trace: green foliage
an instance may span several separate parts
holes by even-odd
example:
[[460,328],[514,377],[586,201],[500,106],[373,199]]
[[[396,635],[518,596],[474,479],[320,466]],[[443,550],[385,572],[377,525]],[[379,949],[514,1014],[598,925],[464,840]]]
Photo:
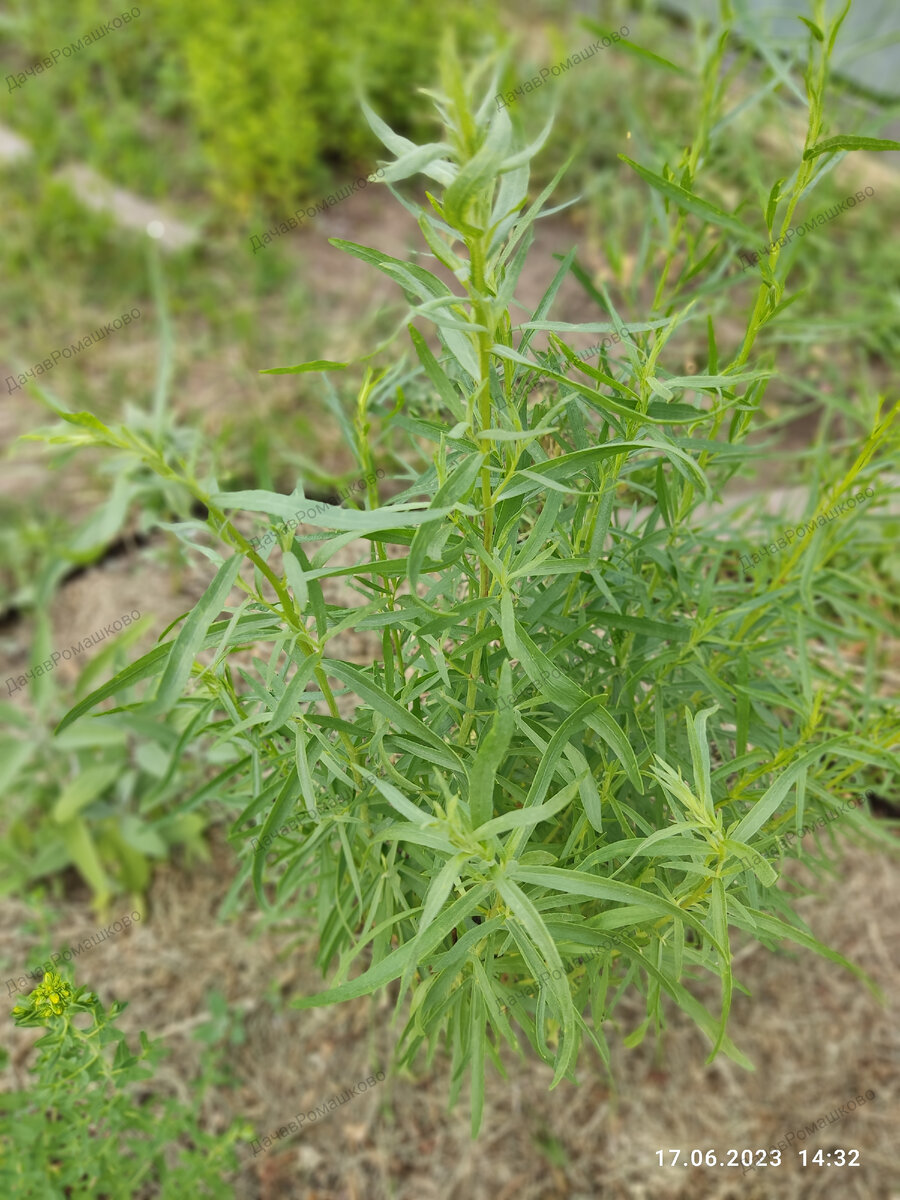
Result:
[[[139,451],[164,438],[184,468],[200,454],[200,433],[177,426],[167,403],[171,361],[167,309],[160,279],[154,278],[156,299],[162,312],[162,349],[152,408],[147,412],[128,402],[123,407],[131,436],[103,466],[113,480],[107,500],[63,538],[54,538],[47,526],[31,539],[42,552],[14,600],[33,615],[30,659],[27,671],[7,676],[4,700],[0,706],[5,728],[0,741],[0,787],[7,798],[1,822],[0,859],[4,868],[0,893],[31,888],[36,882],[73,866],[90,888],[98,911],[105,914],[114,895],[128,892],[139,903],[149,885],[153,862],[168,858],[176,846],[192,857],[206,857],[205,817],[184,805],[184,787],[188,779],[200,788],[211,765],[229,760],[229,750],[198,758],[178,717],[166,723],[149,721],[140,713],[120,712],[102,728],[95,723],[55,739],[51,729],[73,697],[64,694],[56,670],[62,660],[76,660],[90,646],[104,646],[79,675],[74,696],[83,695],[103,673],[120,668],[132,646],[149,628],[150,618],[133,611],[106,625],[82,630],[75,645],[58,644],[49,614],[57,587],[72,563],[92,563],[123,530],[133,509],[138,511],[131,528],[141,531],[174,515],[189,520],[191,497],[160,462],[150,465]],[[71,438],[63,450],[50,434],[46,439],[60,455],[72,455]],[[12,529],[4,540],[11,549],[25,540]],[[59,412],[52,394],[42,387],[39,393],[48,406]]]
[[[164,195],[172,181],[183,185],[186,174],[197,184],[202,180],[196,153],[178,154],[180,172],[159,170],[164,155],[151,153],[161,119],[180,116],[186,110],[175,42],[161,25],[155,4],[140,6],[140,16],[131,19],[131,6],[115,10],[104,0],[72,0],[64,5],[55,0],[14,0],[0,23],[0,40],[9,71],[35,70],[23,87],[10,94],[9,117],[14,126],[30,138],[45,168],[82,156],[115,179],[152,196]],[[112,30],[97,42],[82,40],[125,11],[130,22]],[[152,113],[148,115],[147,96],[152,96]],[[54,65],[43,68],[45,58]]]
[[[338,6],[321,0],[273,0],[257,10],[237,0],[160,0],[141,6],[140,16],[33,76],[14,95],[13,120],[33,140],[48,165],[80,154],[119,182],[156,196],[210,189],[217,200],[245,215],[262,202],[276,216],[285,218],[302,199],[311,203],[329,191],[332,167],[340,184],[356,178],[378,147],[359,120],[357,95],[362,84],[401,127],[415,128],[417,112],[412,93],[434,75],[440,31],[450,25],[467,47],[498,28],[494,0],[472,0],[449,9],[435,0],[411,4],[393,0],[374,6],[364,0],[346,0]],[[9,71],[27,70],[58,48],[67,48],[116,15],[102,0],[80,0],[62,7],[54,0],[16,0],[0,31]]]
[[[773,208],[764,189],[757,217],[725,211],[699,183],[727,38],[723,33],[703,70],[702,127],[679,169],[633,164],[660,201],[645,233],[645,270],[660,269],[651,310],[631,318],[566,255],[539,305],[522,320],[515,287],[554,184],[531,198],[528,168],[545,135],[523,148],[483,68],[466,81],[447,52],[440,91],[430,93],[445,129],[439,141],[417,146],[367,110],[371,126],[394,156],[384,179],[416,218],[431,255],[452,273],[454,288],[425,267],[352,242],[334,242],[399,284],[421,382],[411,389],[405,364],[364,371],[352,420],[343,414],[323,370],[324,387],[362,474],[371,475],[375,449],[409,485],[384,505],[373,481],[360,507],[318,505],[302,517],[316,535],[280,534],[277,551],[257,552],[227,514],[236,509],[288,522],[305,503],[302,481],[288,497],[268,491],[221,492],[213,475],[180,470],[166,444],[140,445],[128,428],[62,410],[58,438],[131,451],[202,503],[220,544],[214,580],[179,632],[73,707],[59,733],[104,701],[150,680],[144,711],[155,719],[186,712],[192,739],[230,745],[236,759],[218,778],[219,795],[236,813],[231,837],[242,858],[230,904],[248,884],[273,918],[317,917],[321,969],[337,966],[330,988],[295,1002],[303,1008],[364,995],[399,980],[400,1062],[445,1045],[452,1059],[452,1100],[470,1073],[473,1132],[481,1125],[485,1065],[525,1039],[554,1069],[553,1086],[574,1075],[586,1039],[606,1064],[623,997],[641,994],[647,1013],[624,1039],[635,1046],[674,1003],[694,1020],[716,1053],[751,1066],[726,1031],[734,987],[730,928],[771,948],[786,938],[863,974],[806,930],[779,881],[780,833],[842,812],[830,825],[877,842],[882,836],[857,801],[866,784],[895,769],[896,711],[858,672],[843,669],[850,643],[867,644],[871,672],[897,609],[879,574],[886,537],[879,512],[892,487],[879,473],[897,451],[896,415],[876,397],[861,397],[852,440],[821,453],[814,515],[871,485],[876,494],[746,577],[738,564],[756,536],[714,505],[722,487],[755,459],[745,435],[765,426],[761,405],[775,366],[755,346],[790,301],[779,247],[765,264],[743,335],[731,351],[717,334],[714,295],[682,299],[676,261],[723,283],[744,227],[776,237],[828,161],[802,158]],[[552,301],[571,270],[602,316],[575,326],[551,320]],[[808,147],[821,142],[827,42],[810,39]],[[382,658],[363,667],[339,657],[337,635],[349,628],[381,633]],[[685,325],[706,316],[708,355],[695,375],[680,373]],[[431,182],[427,209],[399,196],[393,185],[421,173]],[[590,364],[578,348],[614,334],[625,353]],[[326,579],[349,581],[360,597],[355,607],[327,602]],[[693,993],[705,975],[719,980],[722,1001],[714,1014]],[[332,560],[347,545],[357,550],[349,567]],[[343,715],[342,697],[356,697],[352,720]],[[247,598],[229,606],[232,586]]]
[[241,0],[185,3],[165,0],[165,18],[178,39],[186,68],[189,105],[214,167],[216,192],[223,201],[246,210],[259,197],[271,202],[273,212],[285,218],[297,201],[317,199],[328,182],[326,163],[340,163],[345,172],[355,163],[367,167],[375,146],[359,121],[357,96],[361,83],[403,127],[414,124],[413,90],[433,75],[440,29],[450,23],[467,43],[492,19],[489,0],[449,7],[433,0],[410,5],[399,0],[373,6],[365,0],[347,0],[338,6],[323,0],[274,0],[251,17]]
[[243,1026],[243,1013],[229,1004],[224,994],[215,987],[207,994],[206,1003],[210,1016],[210,1020],[194,1030],[193,1037],[205,1045],[200,1061],[204,1081],[209,1086],[227,1087],[239,1084],[235,1071],[234,1058],[236,1051],[246,1042],[246,1033]]
[[17,1026],[47,1028],[35,1045],[40,1052],[31,1072],[34,1077],[28,1089],[0,1096],[0,1183],[3,1195],[13,1200],[98,1200],[129,1200],[145,1194],[176,1200],[189,1196],[229,1197],[235,1193],[223,1177],[238,1168],[235,1143],[250,1132],[236,1125],[220,1136],[204,1131],[191,1106],[153,1092],[146,1087],[165,1051],[141,1033],[139,1051],[133,1054],[123,1034],[113,1026],[126,1005],[115,1000],[107,1009],[84,985],[76,988],[55,972],[45,974],[43,982],[11,1012]]
[[[63,697],[52,675],[30,680],[30,692],[39,720],[23,711],[20,692],[13,701],[0,704],[5,731],[0,741],[0,786],[5,797],[0,844],[4,894],[20,892],[72,866],[91,890],[98,913],[106,913],[114,896],[128,893],[140,904],[149,886],[153,862],[168,859],[177,847],[196,859],[209,857],[203,835],[208,819],[183,807],[185,783],[192,778],[199,787],[210,765],[184,749],[177,721],[163,724],[125,712],[54,738],[51,720],[64,710]],[[83,672],[75,696],[125,659],[128,648],[148,626],[148,619],[143,617],[101,651]]]

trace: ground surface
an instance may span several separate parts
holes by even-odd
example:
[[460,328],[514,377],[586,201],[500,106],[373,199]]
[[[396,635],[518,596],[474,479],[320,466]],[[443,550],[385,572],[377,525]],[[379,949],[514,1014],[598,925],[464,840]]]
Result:
[[[209,1020],[207,1000],[214,989],[226,999],[230,1029],[244,1040],[222,1054],[238,1082],[212,1092],[205,1110],[211,1128],[222,1128],[234,1117],[246,1118],[260,1138],[383,1069],[385,1081],[257,1156],[245,1142],[234,1194],[242,1200],[481,1200],[564,1200],[769,1200],[897,1200],[896,1128],[900,1113],[900,1045],[896,999],[900,991],[900,883],[895,861],[847,846],[840,880],[826,874],[798,904],[813,933],[866,969],[890,1001],[885,1008],[847,972],[806,952],[748,947],[736,954],[735,973],[751,994],[735,996],[731,1035],[757,1066],[751,1075],[723,1058],[705,1067],[709,1045],[674,1009],[661,1054],[650,1042],[628,1051],[621,1044],[643,1015],[635,1006],[610,1035],[618,1090],[613,1092],[596,1057],[585,1057],[578,1089],[566,1083],[549,1093],[552,1071],[526,1051],[522,1060],[507,1056],[509,1082],[489,1072],[483,1135],[472,1145],[464,1102],[449,1116],[446,1110],[447,1064],[439,1053],[434,1070],[390,1075],[392,1002],[385,996],[302,1013],[290,1009],[289,999],[321,989],[310,942],[263,929],[252,915],[221,925],[216,914],[235,866],[232,850],[217,844],[210,863],[159,868],[142,921],[81,959],[80,975],[106,1000],[129,1000],[121,1028],[163,1038],[173,1052],[160,1071],[160,1086],[184,1097],[201,1064],[202,1045],[193,1034]],[[28,907],[9,900],[0,907],[0,952],[7,976],[41,961],[48,947],[62,949],[97,927],[86,896],[75,891],[58,910],[48,942],[32,932]],[[741,1168],[658,1166],[657,1150],[767,1149],[796,1131],[795,1147],[859,1149],[859,1168],[801,1167],[797,1153],[784,1154],[783,1165],[744,1174]],[[12,1059],[4,1086],[22,1086],[33,1030],[15,1030],[9,1038]],[[869,1091],[875,1098],[809,1136],[804,1129]],[[696,993],[715,1008],[715,988],[701,986]],[[795,863],[788,872],[814,884],[812,873]]]

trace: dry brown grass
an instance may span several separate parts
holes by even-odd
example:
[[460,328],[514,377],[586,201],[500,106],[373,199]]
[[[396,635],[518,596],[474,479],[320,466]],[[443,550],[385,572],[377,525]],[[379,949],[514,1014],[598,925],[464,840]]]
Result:
[[[447,1062],[392,1077],[255,1158],[247,1145],[234,1194],[241,1200],[456,1200],[585,1200],[589,1197],[629,1200],[832,1200],[899,1200],[894,1135],[900,1110],[896,1016],[844,971],[804,951],[768,952],[751,944],[737,951],[736,974],[753,994],[736,996],[730,1033],[758,1068],[750,1074],[724,1059],[705,1067],[708,1046],[692,1024],[675,1010],[660,1048],[649,1041],[629,1052],[621,1042],[642,1017],[635,1000],[611,1037],[617,1091],[612,1091],[598,1060],[585,1057],[578,1088],[566,1083],[548,1093],[552,1072],[528,1051],[522,1060],[508,1059],[509,1081],[489,1075],[483,1137],[471,1143],[465,1107],[446,1113]],[[387,995],[300,1014],[286,1006],[289,998],[321,989],[312,944],[263,929],[252,911],[226,926],[215,917],[235,868],[232,850],[218,840],[211,863],[187,870],[169,863],[157,871],[144,922],[81,958],[78,977],[103,996],[131,1001],[121,1028],[164,1038],[172,1053],[159,1074],[159,1086],[185,1098],[199,1064],[200,1044],[191,1034],[205,1018],[208,990],[218,988],[242,1017],[247,1041],[228,1055],[238,1086],[212,1093],[205,1114],[211,1128],[223,1129],[234,1116],[248,1120],[261,1137],[390,1063],[392,1005]],[[892,1002],[900,984],[900,880],[891,858],[846,844],[840,880],[825,875],[798,906],[816,935],[867,969]],[[784,1165],[745,1176],[739,1168],[658,1167],[657,1149],[763,1148],[869,1090],[876,1099],[798,1145],[860,1149],[860,1168],[801,1167],[796,1153],[785,1155]],[[8,976],[40,961],[25,904],[8,898],[0,907],[0,942]],[[61,949],[96,926],[87,895],[73,892],[53,924],[53,944]],[[4,1088],[21,1087],[35,1032],[14,1029]],[[806,867],[794,863],[789,874],[816,882]],[[700,987],[701,998],[715,1008],[716,988]],[[264,996],[268,989],[285,1000],[273,1006]]]

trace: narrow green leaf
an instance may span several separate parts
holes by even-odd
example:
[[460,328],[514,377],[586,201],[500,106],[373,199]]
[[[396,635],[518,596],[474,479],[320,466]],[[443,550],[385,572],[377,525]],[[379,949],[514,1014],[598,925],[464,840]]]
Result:
[[432,878],[424,899],[417,932],[413,939],[407,964],[400,981],[399,998],[405,994],[419,958],[421,944],[427,931],[436,919],[458,879],[464,864],[469,856],[466,851],[460,851],[451,857]]
[[470,1108],[471,1112],[471,1136],[476,1139],[482,1123],[484,1102],[486,1028],[485,1004],[479,989],[479,981],[473,976],[471,989],[472,1001],[469,1016],[469,1036],[468,1057],[471,1086]]
[[512,705],[511,675],[509,661],[505,659],[502,665],[498,695],[498,706],[490,728],[482,737],[469,773],[468,788],[468,801],[473,828],[477,830],[490,821],[493,815],[493,798],[496,775],[506,755],[514,729],[515,721]]
[[313,676],[320,659],[316,654],[300,658],[291,680],[285,688],[274,710],[267,729],[272,734],[282,727],[289,718],[297,714],[298,707],[305,692],[309,681]]
[[442,401],[458,421],[464,421],[466,417],[465,410],[460,395],[435,358],[422,335],[412,323],[407,328],[418,357]]
[[743,242],[752,242],[756,240],[756,236],[740,222],[711,203],[693,194],[674,182],[670,181],[640,165],[623,154],[617,156],[634,169],[642,178],[679,208],[692,214],[713,225],[721,228]]
[[[638,46],[627,38],[621,38],[617,44],[617,49],[633,55],[680,76],[686,79],[694,79],[693,74],[684,68],[642,47]],[[582,18],[581,24],[601,37],[608,37],[611,31],[606,29],[598,23],[588,18]]]
[[710,818],[715,821],[716,815],[711,791],[709,746],[706,735],[706,724],[709,716],[718,710],[719,705],[713,705],[692,717],[689,710],[685,710],[689,744],[694,774],[695,790]]
[[853,151],[861,150],[866,151],[893,151],[900,150],[900,142],[887,139],[883,139],[864,136],[841,134],[827,139],[804,151],[803,158],[806,161],[825,153],[842,150]]
[[226,602],[239,572],[243,559],[242,555],[236,554],[223,563],[212,582],[185,622],[172,648],[151,711],[158,713],[167,711],[181,695],[189,678],[196,655],[200,649],[211,624]]
[[79,816],[61,826],[60,834],[72,862],[93,892],[96,905],[102,909],[112,894],[112,887],[101,860],[93,837],[85,821]]
[[[540,691],[562,707],[577,710],[592,698],[573,682],[560,674],[551,661],[538,648],[525,629],[514,617],[512,595],[508,590],[501,595],[501,627],[507,649],[511,657],[519,659],[525,672]],[[610,747],[622,764],[631,783],[642,795],[643,787],[636,758],[625,735],[609,714],[599,705],[587,713],[584,720]]]
[[[174,640],[158,646],[124,669],[106,683],[91,693],[66,713],[57,726],[55,732],[59,735],[70,725],[102,701],[162,671],[175,644]],[[243,614],[234,629],[232,646],[244,641],[250,644],[271,635],[280,629],[279,621],[267,614],[252,614]],[[231,622],[225,621],[212,624],[199,649],[208,649],[217,645],[223,632],[227,630]]]
[[637,407],[640,397],[623,383],[582,364],[579,368],[596,380],[632,399],[633,405],[615,400],[596,389],[589,387],[524,357],[508,347],[497,344],[491,348],[491,354],[516,363],[544,377],[552,379],[589,400],[593,406],[604,412],[610,412],[636,422],[638,426],[645,423],[662,425],[692,423],[702,419],[706,414],[699,410],[671,404],[643,413]]
[[532,942],[541,953],[550,972],[547,987],[554,999],[561,1024],[561,1044],[551,1089],[558,1085],[568,1072],[577,1048],[575,1012],[568,980],[555,942],[534,904],[511,877],[498,875],[495,881],[498,892],[515,916]]
[[724,955],[724,949],[715,937],[692,912],[657,894],[638,887],[612,880],[598,878],[584,872],[551,867],[528,867],[512,864],[509,869],[512,876],[519,881],[569,894],[606,900],[622,904],[640,904],[662,916],[668,916],[691,925],[695,930],[711,940],[720,953]]
[[[443,514],[452,511],[453,506],[459,503],[465,503],[476,483],[484,460],[484,453],[478,452],[462,457],[433,497],[430,507]],[[408,563],[408,577],[411,588],[415,588],[429,554],[437,554],[437,546],[442,546],[452,531],[452,525],[433,523],[429,526],[421,525],[411,541]]]
[[825,756],[837,739],[833,739],[814,748],[792,764],[767,790],[742,820],[727,830],[728,837],[737,842],[748,843],[750,839],[774,813],[794,783],[809,764]]
[[346,369],[350,364],[346,362],[339,362],[328,360],[315,360],[292,366],[258,370],[260,374],[288,374],[303,373],[315,371],[340,370]]
[[375,787],[395,810],[419,828],[433,822],[433,814],[416,806],[399,791],[392,783],[381,779],[365,768],[359,766],[356,770]]
[[53,819],[62,823],[69,821],[106,789],[121,773],[121,765],[116,763],[89,767],[82,770],[66,785],[60,794],[52,811]]
[[353,510],[264,491],[246,491],[217,494],[210,499],[219,507],[266,513],[280,517],[286,521],[294,521],[328,529],[362,534],[414,528],[426,522],[444,519],[454,508],[423,510],[419,503],[385,506],[372,510]]
[[733,987],[730,944],[729,939],[726,895],[724,882],[720,877],[712,880],[712,888],[710,896],[710,914],[716,940],[722,948],[720,954],[722,989],[722,1006],[719,1032],[715,1043],[707,1060],[707,1065],[712,1062],[721,1049],[727,1032],[727,1022],[730,1011]]
[[499,834],[513,828],[533,827],[542,821],[549,819],[568,805],[579,791],[581,780],[577,779],[563,788],[548,801],[540,805],[517,809],[493,818],[475,829],[475,836],[482,839]]
[[[641,954],[629,946],[627,942],[621,942],[620,947],[621,953],[637,966],[648,973],[675,1001],[679,1006],[706,1035],[714,1043],[717,1039],[719,1030],[717,1022],[704,1006],[680,983],[658,968],[647,955]],[[733,1043],[727,1036],[722,1043],[721,1050],[733,1061],[748,1071],[756,1070],[753,1064]]]
[[446,157],[453,152],[449,143],[430,143],[416,147],[383,167],[379,182],[385,183],[398,182],[419,174],[425,174],[433,178],[434,164],[438,163],[445,177],[452,176],[455,172],[453,165]]
[[770,887],[777,881],[778,875],[767,859],[755,849],[743,843],[736,842],[730,838],[726,838],[724,842],[725,847],[729,852],[747,863],[748,867],[753,871],[764,887]]
[[815,23],[803,16],[798,14],[798,19],[803,22],[812,33],[815,39],[821,43],[824,42],[824,35],[822,30]]
[[253,835],[258,839],[258,845],[253,854],[252,878],[254,890],[261,906],[266,909],[270,908],[263,889],[263,874],[267,858],[272,846],[276,831],[284,825],[286,819],[292,812],[301,791],[296,766],[292,765],[285,781],[261,829]]
[[361,669],[348,663],[333,659],[323,659],[322,666],[326,673],[338,679],[399,728],[412,735],[426,745],[430,745],[447,754],[456,765],[459,771],[463,775],[463,765],[457,754],[444,739],[438,736],[417,717],[411,713],[365,675]]
[[828,56],[830,57],[840,29],[851,7],[852,0],[846,0],[846,3],[840,14],[837,16],[832,24],[828,44]]
[[[761,933],[778,940],[788,939],[810,950],[849,971],[865,985],[876,998],[883,1001],[883,996],[879,987],[865,971],[839,953],[825,946],[814,937],[774,916],[755,909],[748,909],[746,918],[732,907],[731,923],[756,937]],[[748,918],[752,919],[754,926],[749,923]]]
[[[306,1009],[335,1003],[369,994],[400,977],[412,955],[412,942],[407,942],[355,979],[312,996],[302,997],[293,1001],[291,1007],[299,1009]],[[494,890],[491,883],[483,883],[470,889],[447,909],[441,913],[426,932],[418,949],[421,963],[466,917],[476,913],[481,902]]]

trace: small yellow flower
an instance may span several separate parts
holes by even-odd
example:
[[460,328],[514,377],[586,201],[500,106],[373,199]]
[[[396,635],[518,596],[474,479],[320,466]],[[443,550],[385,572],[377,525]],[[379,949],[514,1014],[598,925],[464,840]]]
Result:
[[72,992],[70,987],[57,972],[48,972],[44,974],[43,983],[33,990],[29,998],[37,1014],[46,1019],[52,1016],[60,1016],[68,1006],[72,996]]

